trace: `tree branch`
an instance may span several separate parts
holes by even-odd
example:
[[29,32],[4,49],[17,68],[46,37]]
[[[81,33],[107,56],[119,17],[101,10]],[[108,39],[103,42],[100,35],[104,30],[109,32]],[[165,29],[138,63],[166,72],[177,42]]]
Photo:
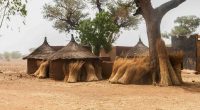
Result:
[[166,13],[172,9],[177,7],[178,6],[182,3],[186,1],[187,0],[172,0],[170,1],[169,1],[163,4],[155,9],[158,13],[160,16],[161,17],[163,17]]
[[99,12],[103,11],[101,7],[101,5],[100,0],[96,0],[96,5],[99,11]]
[[133,15],[137,15],[141,14],[144,18],[148,18],[152,13],[153,9],[154,10],[151,4],[151,0],[135,0],[133,1],[137,4],[135,5],[139,8],[135,11],[137,12]]

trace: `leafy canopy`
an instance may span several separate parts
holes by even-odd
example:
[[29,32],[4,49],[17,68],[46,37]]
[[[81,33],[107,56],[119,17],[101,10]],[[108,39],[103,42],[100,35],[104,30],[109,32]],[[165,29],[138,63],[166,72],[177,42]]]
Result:
[[5,19],[6,17],[6,20],[10,20],[10,17],[14,15],[18,15],[23,16],[23,17],[27,15],[26,5],[27,1],[25,0],[0,0],[0,28],[2,27],[3,23],[3,22]]
[[181,16],[183,17],[179,17],[173,22],[176,24],[177,24],[172,30],[170,34],[170,35],[175,36],[183,36],[193,34],[199,26],[200,24],[200,18],[199,18],[196,16]]
[[72,30],[75,30],[81,19],[85,18],[88,15],[83,13],[82,11],[85,7],[84,3],[80,0],[54,0],[54,4],[46,4],[44,5],[43,10],[44,18],[48,19],[49,20],[54,22],[54,28],[58,30],[60,31],[58,32],[68,32]]
[[107,4],[108,6],[108,10],[111,15],[112,16],[115,23],[121,28],[128,29],[132,28],[133,29],[137,29],[138,24],[139,24],[141,19],[140,16],[133,16],[133,15],[137,8],[135,4],[132,0],[116,0],[118,1],[112,0],[113,1]]
[[100,49],[102,46],[107,52],[111,50],[112,44],[117,38],[118,37],[117,34],[119,31],[119,27],[114,23],[112,19],[113,19],[111,15],[107,12],[101,11],[103,12],[98,13],[94,19],[93,20],[89,19],[81,21],[79,25],[77,30],[79,30],[79,37],[82,44],[90,45],[93,49],[94,54],[99,55]]

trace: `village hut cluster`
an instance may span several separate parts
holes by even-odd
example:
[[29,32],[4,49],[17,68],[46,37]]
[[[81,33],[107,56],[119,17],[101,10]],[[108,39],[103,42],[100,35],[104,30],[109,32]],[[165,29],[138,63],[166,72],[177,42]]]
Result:
[[[149,64],[150,60],[149,55],[149,48],[139,39],[138,43],[134,46],[130,48],[129,46],[128,48],[122,47],[127,51],[120,50],[121,54],[115,47],[115,52],[120,55],[114,55],[113,53],[110,55],[119,56],[114,58],[108,58],[100,56],[100,57],[96,56],[87,48],[78,44],[74,39],[72,35],[71,41],[65,46],[50,46],[45,37],[44,43],[24,59],[27,59],[27,73],[35,76],[39,78],[46,78],[48,77],[55,80],[63,80],[66,82],[73,83],[81,81],[96,81],[104,79],[108,79],[110,83],[131,84],[152,84],[152,74]],[[170,57],[170,62],[173,67],[175,75],[182,81],[181,76],[182,62],[183,56],[183,52],[177,51],[175,52],[168,49],[168,54]],[[115,59],[114,61],[110,61],[106,59]],[[160,76],[156,76],[158,80]],[[107,61],[102,61],[105,60]]]
[[48,43],[46,38],[45,37],[44,43],[29,55],[28,56],[23,58],[23,59],[27,59],[27,72],[28,74],[32,74],[37,77],[40,78],[45,78],[49,77],[55,80],[63,80],[67,82],[71,82],[86,81],[95,81],[100,80],[102,79],[101,70],[101,60],[96,56],[89,50],[83,46],[80,45],[76,43],[73,36],[72,35],[71,41],[65,46],[64,47],[60,46],[50,46]]

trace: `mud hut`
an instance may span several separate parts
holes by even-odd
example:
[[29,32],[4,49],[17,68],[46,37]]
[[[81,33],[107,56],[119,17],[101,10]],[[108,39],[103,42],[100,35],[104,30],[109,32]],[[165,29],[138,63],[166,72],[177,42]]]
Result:
[[92,53],[86,48],[76,43],[76,42],[74,39],[73,34],[71,40],[64,48],[63,48],[52,55],[50,57],[50,73],[49,71],[50,78],[54,79],[55,80],[64,80],[67,82],[88,81],[89,81],[101,79],[101,73],[99,68],[100,62],[99,58]]
[[131,58],[136,57],[142,57],[150,55],[149,54],[148,50],[149,52],[149,48],[145,45],[144,44],[141,39],[140,37],[139,40],[137,44],[133,47],[126,53],[125,54],[124,53],[125,57]]
[[55,50],[48,44],[46,36],[43,43],[43,44],[33,51],[32,53],[22,59],[25,59],[23,60],[27,59],[27,72],[28,74],[32,74],[36,72],[36,71],[39,67],[41,63],[45,60],[47,60],[49,56],[55,52]]

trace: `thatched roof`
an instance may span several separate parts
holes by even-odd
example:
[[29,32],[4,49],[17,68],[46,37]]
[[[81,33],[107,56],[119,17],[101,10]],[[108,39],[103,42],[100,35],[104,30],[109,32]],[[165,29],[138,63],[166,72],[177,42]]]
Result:
[[48,59],[48,58],[51,54],[55,53],[55,50],[48,44],[46,36],[43,43],[43,44],[36,49],[29,55],[23,58],[24,59],[39,59],[44,60]]
[[55,53],[52,55],[51,55],[49,59],[51,60],[64,59],[72,60],[73,59],[98,59],[98,57],[96,56],[87,49],[80,45],[76,43],[76,41],[74,39],[73,34],[71,40],[67,45],[68,46],[66,46],[59,50]]
[[139,42],[132,48],[126,53],[126,57],[142,56],[148,56],[149,54],[149,48],[145,45],[144,44],[141,40],[141,38],[139,38]]
[[50,46],[56,51],[57,51],[63,48],[65,46]]

